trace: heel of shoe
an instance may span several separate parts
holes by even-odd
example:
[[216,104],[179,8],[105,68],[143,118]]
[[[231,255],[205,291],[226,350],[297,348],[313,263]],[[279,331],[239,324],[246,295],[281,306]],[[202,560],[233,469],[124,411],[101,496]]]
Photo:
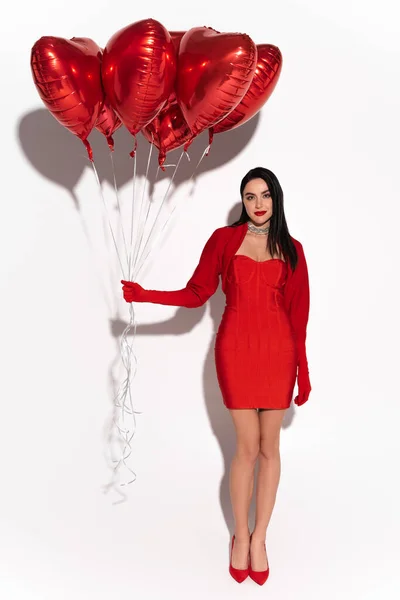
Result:
[[233,534],[231,545],[230,559],[229,570],[230,575],[239,583],[241,583],[248,577],[249,573],[249,566],[245,569],[238,569],[233,567],[232,564],[232,553],[234,545],[235,537]]

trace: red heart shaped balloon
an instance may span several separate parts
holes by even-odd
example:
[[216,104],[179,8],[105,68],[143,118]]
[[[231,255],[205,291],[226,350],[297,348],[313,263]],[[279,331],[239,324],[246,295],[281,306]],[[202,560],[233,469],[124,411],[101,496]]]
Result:
[[[181,146],[187,142],[192,136],[191,131],[176,100],[175,85],[166,104],[160,112],[142,131],[147,140],[155,145],[159,150],[159,165],[165,171],[163,165],[168,152]],[[186,31],[169,31],[175,49],[176,57],[178,56],[179,47],[181,39],[185,35]]]
[[129,131],[135,135],[157,115],[167,100],[173,88],[176,72],[176,59],[173,44],[169,33],[161,23],[152,19],[147,19],[129,25],[112,36],[105,48],[103,57],[102,74],[103,83],[107,97],[111,105]]
[[93,40],[86,38],[73,38],[69,40],[52,36],[47,36],[39,39],[34,45],[31,51],[31,70],[36,87],[42,100],[53,116],[63,125],[83,141],[88,151],[89,157],[92,161],[92,152],[87,139],[97,120],[103,104],[104,95],[101,83],[101,50]]
[[256,66],[257,52],[256,46],[248,35],[237,33],[220,33],[210,28],[198,27],[187,31],[180,42],[176,88],[178,101],[184,116],[192,131],[193,137],[205,129],[213,126],[230,113],[239,103],[248,89],[252,80]]
[[166,153],[183,145],[192,137],[191,131],[183,116],[181,109],[175,99],[166,105],[150,124],[145,127],[142,131],[148,141],[154,143],[159,150],[159,164],[164,171],[163,165],[166,157]]
[[233,129],[243,124],[251,118],[258,112],[268,99],[274,90],[279,78],[282,67],[282,56],[278,47],[268,44],[261,44],[257,46],[258,59],[253,79],[247,92],[241,101],[231,113],[212,128],[214,133],[219,133]]

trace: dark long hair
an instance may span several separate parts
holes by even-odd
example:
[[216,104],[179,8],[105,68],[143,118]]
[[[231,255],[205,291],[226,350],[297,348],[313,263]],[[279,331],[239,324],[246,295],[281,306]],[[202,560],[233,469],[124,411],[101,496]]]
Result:
[[230,225],[232,227],[238,226],[247,222],[250,220],[243,201],[243,191],[248,182],[254,179],[259,178],[263,179],[268,186],[272,198],[273,214],[269,221],[270,227],[268,235],[267,248],[272,257],[280,251],[294,270],[298,261],[298,257],[296,249],[289,232],[284,211],[284,200],[283,191],[277,178],[273,172],[263,167],[257,167],[250,170],[243,178],[240,185],[240,193],[242,201],[242,212],[239,219]]

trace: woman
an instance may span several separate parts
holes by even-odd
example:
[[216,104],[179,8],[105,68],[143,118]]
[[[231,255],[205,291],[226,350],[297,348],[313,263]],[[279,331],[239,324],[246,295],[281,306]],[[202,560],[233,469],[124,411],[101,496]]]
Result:
[[[299,406],[307,401],[311,390],[306,351],[306,332],[309,310],[309,286],[307,266],[302,245],[289,234],[283,207],[283,193],[278,180],[270,170],[259,167],[249,171],[241,182],[242,214],[234,224],[215,230],[205,245],[196,269],[185,287],[177,291],[146,290],[137,283],[122,281],[124,298],[128,302],[148,302],[192,308],[202,306],[216,290],[221,276],[223,291],[226,295],[226,306],[215,340],[215,361],[218,380],[224,404],[229,409],[236,430],[237,446],[230,470],[230,491],[235,524],[235,533],[232,538],[229,572],[240,584],[248,575],[261,586],[270,574],[265,545],[266,532],[275,502],[280,475],[280,461],[279,446],[281,425],[286,409],[290,406],[297,377],[298,393],[294,401]],[[248,526],[248,514],[253,490],[255,467],[258,458],[259,464],[256,497],[255,527],[251,535]]]

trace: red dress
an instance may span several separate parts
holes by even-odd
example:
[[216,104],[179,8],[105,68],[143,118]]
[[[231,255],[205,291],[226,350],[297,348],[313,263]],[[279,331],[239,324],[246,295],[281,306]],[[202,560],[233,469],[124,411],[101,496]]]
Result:
[[296,380],[297,356],[295,340],[289,319],[284,304],[284,288],[287,276],[287,267],[285,262],[280,259],[270,259],[260,262],[244,255],[235,255],[231,260],[226,279],[226,307],[216,336],[215,351],[215,361],[219,385],[225,406],[230,409],[260,408],[287,409],[290,405]]
[[202,306],[216,291],[221,280],[223,292],[227,295],[227,307],[219,329],[216,345],[217,372],[225,404],[231,407],[289,407],[297,370],[298,395],[293,400],[298,406],[307,402],[311,389],[306,348],[306,334],[309,311],[309,285],[307,264],[302,245],[299,241],[291,237],[298,256],[298,264],[294,270],[289,263],[275,259],[253,264],[250,257],[239,258],[238,251],[247,232],[247,223],[236,226],[224,226],[214,231],[204,246],[197,266],[185,287],[179,290],[146,290],[136,282],[125,282],[133,294],[131,301],[145,302],[194,308]]

